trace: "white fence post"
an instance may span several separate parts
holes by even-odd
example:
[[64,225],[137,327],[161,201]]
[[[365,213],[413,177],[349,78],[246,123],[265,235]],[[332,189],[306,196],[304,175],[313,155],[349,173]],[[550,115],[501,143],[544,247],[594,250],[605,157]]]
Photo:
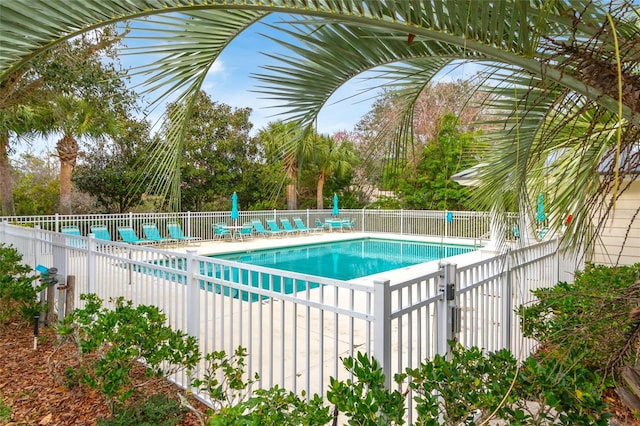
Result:
[[453,341],[454,335],[459,327],[459,310],[456,304],[456,265],[443,261],[440,265],[439,288],[440,296],[437,302],[437,341],[436,343],[437,353],[443,356],[449,354],[449,341]]
[[42,236],[40,230],[40,224],[34,224],[34,229],[33,248],[32,246],[33,253],[33,257],[34,261],[33,266],[37,265],[41,262],[39,262],[40,255],[42,248],[41,240]]
[[512,262],[510,252],[505,255],[505,273],[502,277],[501,282],[502,313],[501,311],[502,319],[502,341],[503,347],[515,353],[515,348],[512,347],[511,337],[512,331],[512,314],[514,307],[514,303],[512,293],[512,272],[511,268]]
[[373,355],[381,367],[385,376],[385,387],[389,390],[391,382],[391,301],[390,280],[381,281],[377,279],[374,283],[374,303],[373,307],[374,321],[374,342]]
[[93,293],[95,292],[97,276],[96,263],[96,258],[97,246],[96,239],[94,234],[91,233],[87,236],[89,237],[88,241],[87,262],[87,293]]
[[196,259],[197,250],[187,250],[187,272],[186,276],[187,294],[187,299],[184,308],[187,312],[187,333],[200,340],[200,289],[198,280],[195,278],[195,274],[200,272],[199,262]]

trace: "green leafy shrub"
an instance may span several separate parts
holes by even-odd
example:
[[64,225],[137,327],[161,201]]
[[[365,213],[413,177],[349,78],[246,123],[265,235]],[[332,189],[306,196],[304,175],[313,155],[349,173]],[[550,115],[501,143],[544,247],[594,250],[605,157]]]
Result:
[[256,390],[251,398],[243,404],[247,411],[246,417],[252,424],[270,426],[322,425],[327,423],[333,418],[329,413],[329,407],[324,406],[322,398],[316,394],[306,402],[304,392],[301,397],[280,387],[276,386],[267,390],[260,389]]
[[252,379],[245,379],[245,376],[247,349],[240,346],[235,351],[233,355],[227,355],[225,351],[217,351],[209,353],[205,357],[205,370],[203,375],[203,379],[193,379],[192,386],[204,393],[211,399],[214,409],[219,411],[225,408],[231,407],[246,399],[250,391],[250,386],[260,377],[256,374]]
[[521,327],[525,336],[534,338],[542,344],[547,355],[562,358],[570,358],[581,363],[586,368],[594,369],[602,374],[613,372],[620,366],[632,360],[635,355],[635,343],[628,341],[637,333],[640,322],[632,313],[640,304],[640,263],[632,266],[611,267],[588,265],[583,272],[577,272],[574,283],[562,282],[551,288],[546,288],[533,291],[538,300],[534,305],[520,307]]
[[26,321],[31,321],[35,315],[39,314],[40,308],[38,301],[38,293],[45,287],[37,282],[38,277],[30,267],[22,264],[22,256],[15,248],[0,244],[0,325],[4,324],[18,317]]
[[609,415],[601,398],[602,382],[598,375],[578,365],[562,365],[555,359],[540,359],[532,355],[519,368],[515,357],[507,350],[485,353],[477,347],[467,348],[454,345],[449,359],[438,354],[432,361],[424,361],[418,369],[407,369],[406,376],[410,377],[409,386],[416,394],[414,398],[418,415],[417,425],[474,425],[485,424],[491,417],[505,421],[508,425],[534,425],[551,424],[574,425],[606,425]]
[[414,398],[419,419],[417,425],[433,425],[444,424],[449,425],[472,424],[482,420],[499,407],[507,394],[507,405],[515,402],[515,397],[509,396],[511,384],[516,373],[517,362],[511,353],[506,350],[486,354],[477,347],[466,349],[459,345],[453,345],[450,358],[437,354],[433,360],[424,361],[418,369],[407,369],[405,374],[400,377],[410,377],[409,386],[416,394]]
[[184,410],[178,401],[169,398],[163,394],[157,394],[151,396],[144,400],[138,402],[137,400],[128,402],[126,406],[116,408],[111,418],[97,420],[97,426],[172,426],[178,424],[184,417]]
[[293,393],[276,386],[270,389],[257,389],[251,395],[251,385],[260,378],[256,373],[252,378],[245,378],[247,350],[242,347],[238,347],[231,356],[222,351],[211,352],[205,356],[205,371],[202,379],[193,379],[192,386],[204,393],[212,400],[213,409],[206,413],[210,426],[236,425],[287,426],[327,424],[330,420],[329,408],[322,405],[322,398],[316,395],[308,401]]
[[308,401],[301,397],[278,386],[268,389],[257,389],[249,399],[231,407],[225,407],[210,416],[209,421],[209,426],[235,426],[242,425],[275,426],[325,425],[329,423],[333,417],[329,414],[329,407],[324,406],[321,396],[316,395]]
[[398,391],[390,391],[384,387],[385,377],[375,358],[369,358],[366,354],[358,353],[356,357],[348,357],[343,360],[344,367],[353,374],[356,380],[339,381],[333,378],[330,379],[330,384],[326,399],[335,406],[339,412],[344,413],[348,418],[348,425],[400,425],[405,423],[403,418],[405,413],[404,396]]
[[[578,425],[608,425],[608,418],[612,416],[607,410],[607,405],[603,402],[602,393],[605,388],[602,377],[593,371],[583,367],[580,363],[567,364],[564,360],[555,357],[541,356],[530,356],[521,366],[513,391],[515,399],[513,406],[505,407],[502,418],[509,420],[509,424],[515,425],[544,424]],[[531,402],[536,403],[532,406]]]
[[[179,371],[193,369],[200,360],[200,356],[196,339],[180,331],[176,331],[166,324],[166,316],[155,306],[140,305],[136,307],[129,301],[119,298],[115,300],[115,310],[102,308],[102,300],[95,295],[81,295],[81,299],[86,301],[85,309],[77,309],[63,321],[58,330],[58,335],[70,337],[77,345],[80,357],[77,369],[82,383],[98,389],[107,397],[113,409],[115,402],[122,403],[133,395],[135,388],[132,374],[134,367],[141,366],[139,360],[143,362],[145,375],[149,378],[161,378]],[[72,383],[78,377],[67,371],[66,376]],[[92,353],[94,357],[84,357]]]

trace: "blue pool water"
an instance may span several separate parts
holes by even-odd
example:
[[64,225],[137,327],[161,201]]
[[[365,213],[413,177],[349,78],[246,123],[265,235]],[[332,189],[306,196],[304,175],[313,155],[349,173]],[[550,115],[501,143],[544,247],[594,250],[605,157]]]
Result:
[[[471,246],[401,241],[383,239],[364,238],[358,239],[327,243],[212,255],[210,257],[311,275],[342,280],[348,280],[469,252],[475,249]],[[295,280],[274,275],[234,267],[201,263],[200,273],[214,278],[266,289],[279,293],[289,294],[320,286],[315,281]],[[216,283],[201,281],[200,287],[217,293],[247,301],[256,301],[261,299],[260,295],[239,290]],[[138,271],[167,278],[179,283],[186,283],[186,277],[179,273],[169,274],[152,267],[141,267]],[[180,270],[185,270],[184,258],[174,258],[169,260],[153,262]]]
[[405,267],[472,251],[474,247],[459,245],[444,245],[436,243],[411,242],[385,239],[364,238],[337,242],[269,249],[216,255],[210,257],[229,260],[294,272],[342,280],[349,280]]

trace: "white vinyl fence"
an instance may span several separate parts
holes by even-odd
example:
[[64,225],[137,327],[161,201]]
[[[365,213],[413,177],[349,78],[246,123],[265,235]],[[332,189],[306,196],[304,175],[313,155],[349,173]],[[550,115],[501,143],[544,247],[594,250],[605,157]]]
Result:
[[[121,296],[135,303],[157,305],[168,317],[171,325],[198,338],[202,354],[222,350],[231,353],[240,345],[248,349],[248,375],[260,374],[259,386],[268,388],[276,384],[294,392],[305,391],[307,396],[326,393],[330,377],[348,378],[340,359],[361,351],[375,357],[382,366],[388,379],[408,368],[418,368],[422,361],[447,352],[447,341],[455,340],[466,346],[478,346],[488,351],[508,348],[523,360],[535,347],[535,343],[521,336],[516,308],[532,301],[531,289],[553,286],[558,280],[572,282],[574,272],[582,267],[577,255],[560,251],[555,239],[500,254],[485,253],[484,259],[462,265],[443,261],[421,276],[396,282],[382,280],[365,283],[348,282],[271,269],[201,256],[192,251],[182,254],[175,251],[96,240],[92,237],[74,237],[36,227],[17,226],[0,221],[0,242],[14,246],[22,253],[24,264],[57,267],[60,277],[76,276],[76,307],[83,307],[77,295],[94,292],[104,300]],[[377,220],[385,230],[402,223],[404,233],[410,221],[382,216]],[[190,386],[187,377],[177,374],[172,380],[184,387]]]
[[[340,211],[340,217],[355,220],[355,230],[363,232],[384,232],[405,235],[414,235],[468,239],[477,241],[488,240],[490,230],[490,215],[485,212],[405,210],[350,209]],[[142,236],[142,225],[146,223],[154,223],[162,233],[166,234],[166,224],[173,221],[182,225],[185,235],[196,236],[208,241],[213,239],[213,225],[217,223],[231,223],[230,212],[226,211],[216,212],[145,213],[73,215],[13,216],[0,217],[0,221],[18,225],[37,226],[41,229],[59,232],[63,226],[77,226],[83,235],[88,235],[92,225],[103,225],[108,228],[112,237],[117,240],[117,227],[128,226],[134,228],[138,234]],[[308,210],[297,210],[240,211],[237,224],[249,223],[253,220],[288,218],[301,218],[307,226],[314,227],[317,219],[323,221],[331,216],[331,210]],[[505,220],[515,221],[505,216]]]

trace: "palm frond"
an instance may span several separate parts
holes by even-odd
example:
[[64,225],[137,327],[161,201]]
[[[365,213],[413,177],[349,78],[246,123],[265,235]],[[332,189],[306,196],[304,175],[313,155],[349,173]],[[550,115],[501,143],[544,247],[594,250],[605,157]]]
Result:
[[[558,85],[549,86],[541,80],[515,72],[491,75],[493,79],[499,78],[499,84],[488,89],[495,97],[489,105],[496,117],[492,124],[501,130],[484,135],[493,142],[494,151],[480,172],[481,185],[475,195],[480,200],[491,200],[495,211],[505,210],[505,201],[512,200],[519,204],[509,206],[526,214],[535,210],[536,197],[540,194],[546,194],[550,229],[557,231],[565,226],[567,215],[572,215],[572,232],[567,232],[565,243],[573,245],[585,243],[590,244],[593,227],[602,227],[602,221],[594,223],[593,218],[602,216],[603,209],[607,210],[606,201],[602,196],[610,190],[601,178],[603,160],[615,145],[615,132],[619,123],[618,116],[598,107],[595,103]],[[630,137],[623,148],[627,149],[635,143]],[[529,217],[528,224],[535,224],[535,218]]]

